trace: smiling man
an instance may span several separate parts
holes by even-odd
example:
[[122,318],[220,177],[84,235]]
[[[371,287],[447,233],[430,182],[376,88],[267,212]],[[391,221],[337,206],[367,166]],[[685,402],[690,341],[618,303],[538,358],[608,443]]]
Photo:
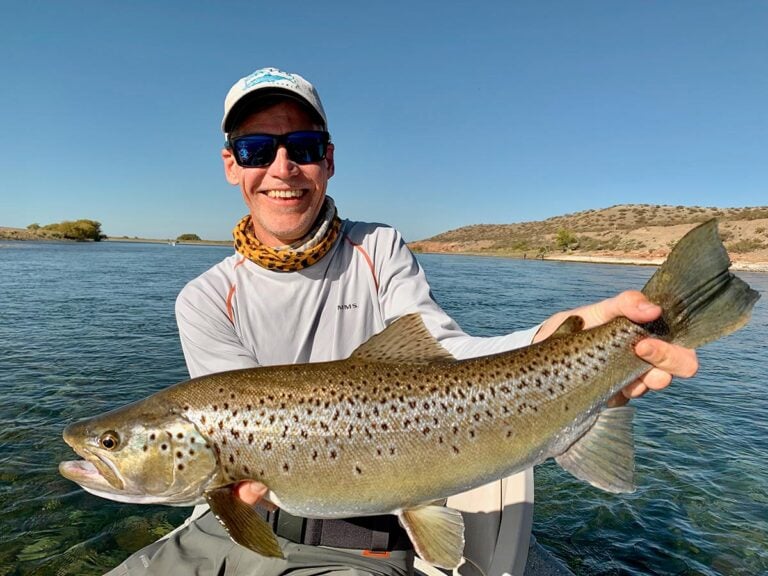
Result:
[[[418,312],[430,333],[457,359],[510,350],[547,337],[570,314],[580,314],[589,328],[623,315],[636,322],[648,322],[661,312],[638,292],[625,292],[605,301],[555,315],[529,330],[486,339],[467,336],[434,300],[421,267],[398,232],[389,226],[340,219],[333,201],[326,193],[329,179],[334,175],[334,151],[324,110],[314,86],[300,76],[267,67],[237,81],[226,96],[222,126],[226,141],[222,156],[227,181],[239,188],[249,213],[234,226],[235,253],[190,282],[177,298],[176,313],[185,358],[191,377],[240,368],[346,359],[357,347],[402,316]],[[341,574],[404,575],[413,571],[413,547],[393,516],[324,520],[294,517],[277,510],[261,510],[278,535],[284,559],[265,558],[233,543],[206,506],[198,506],[189,521],[164,539],[138,552],[109,575],[218,575]],[[647,338],[636,346],[636,353],[654,367],[639,380],[625,388],[617,402],[668,385],[673,375],[691,376],[698,367],[694,351]],[[232,487],[245,502],[256,505],[268,489],[255,481]]]

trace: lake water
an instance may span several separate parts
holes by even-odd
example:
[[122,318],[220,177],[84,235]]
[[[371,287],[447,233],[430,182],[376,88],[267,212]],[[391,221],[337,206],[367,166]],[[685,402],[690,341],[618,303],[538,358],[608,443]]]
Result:
[[[189,509],[119,504],[91,496],[57,474],[57,463],[74,455],[60,438],[65,424],[134,400],[187,377],[173,315],[174,297],[185,283],[231,252],[227,247],[114,243],[0,243],[0,533],[0,576],[37,574],[74,575],[102,574],[134,550],[162,535],[186,516]],[[700,350],[700,375],[637,401],[637,493],[621,496],[606,494],[577,481],[550,462],[537,468],[534,531],[539,541],[579,574],[768,575],[768,386],[764,377],[768,355],[768,275],[740,273],[762,296],[748,328]],[[639,288],[653,271],[649,268],[524,261],[456,256],[421,255],[437,301],[472,335],[494,335],[533,325],[552,312],[608,296],[624,288]]]

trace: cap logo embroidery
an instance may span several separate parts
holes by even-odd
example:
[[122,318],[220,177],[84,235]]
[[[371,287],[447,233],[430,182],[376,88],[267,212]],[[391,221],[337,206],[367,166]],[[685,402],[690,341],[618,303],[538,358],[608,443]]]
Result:
[[243,89],[246,90],[256,85],[271,82],[287,82],[295,86],[296,86],[296,82],[292,75],[275,69],[269,69],[267,70],[260,70],[255,72],[244,79],[244,84]]

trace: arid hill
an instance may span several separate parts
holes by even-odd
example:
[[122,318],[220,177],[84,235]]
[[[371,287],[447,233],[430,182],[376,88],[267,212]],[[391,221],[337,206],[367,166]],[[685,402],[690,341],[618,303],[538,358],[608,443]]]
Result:
[[408,245],[416,252],[459,253],[515,257],[616,262],[657,263],[666,257],[671,247],[693,226],[714,217],[720,221],[720,233],[735,265],[749,269],[768,269],[768,207],[720,208],[655,205],[618,205],[607,208],[590,210],[554,217],[542,221],[511,224],[480,224],[459,228]]

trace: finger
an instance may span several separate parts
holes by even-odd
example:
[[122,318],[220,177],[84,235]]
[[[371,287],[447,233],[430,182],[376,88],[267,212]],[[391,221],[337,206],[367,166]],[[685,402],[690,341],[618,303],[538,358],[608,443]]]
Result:
[[254,481],[244,481],[235,485],[234,489],[235,495],[246,503],[246,504],[253,505],[257,503],[265,496],[268,491],[268,487],[261,483]]
[[[672,344],[651,338],[640,340],[635,347],[635,353],[642,359],[661,371],[667,372],[670,376],[675,376],[688,378],[694,376],[698,369],[698,362],[695,350]],[[658,382],[660,377],[656,374],[651,376],[650,382]],[[642,379],[646,381],[648,375]]]
[[626,386],[622,389],[620,393],[627,401],[633,398],[637,398],[645,394],[649,389],[641,379],[639,379]]
[[591,327],[603,324],[617,317],[625,317],[634,322],[642,323],[654,320],[661,314],[661,307],[650,302],[640,291],[625,291],[616,296],[576,310],[585,320],[585,327]]

